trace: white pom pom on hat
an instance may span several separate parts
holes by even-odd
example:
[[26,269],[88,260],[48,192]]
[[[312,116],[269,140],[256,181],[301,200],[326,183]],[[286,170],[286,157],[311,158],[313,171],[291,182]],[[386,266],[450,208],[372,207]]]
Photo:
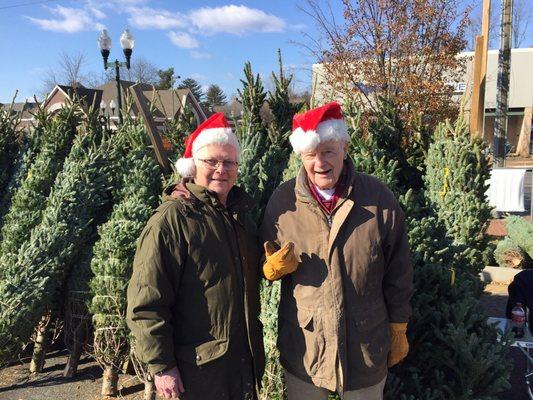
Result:
[[349,141],[349,137],[346,125],[342,114],[340,105],[334,101],[323,106],[313,109],[301,114],[295,114],[293,120],[293,131],[289,138],[291,144],[295,153],[300,153],[313,150],[317,147],[319,143],[331,140],[337,140],[346,142]]
[[190,177],[194,176],[196,168],[194,162],[194,154],[201,148],[210,144],[229,144],[236,148],[238,153],[240,153],[240,146],[236,136],[222,113],[217,112],[201,124],[200,124],[196,130],[189,135],[185,142],[185,150],[183,156],[176,161],[175,166],[178,173],[183,177]]

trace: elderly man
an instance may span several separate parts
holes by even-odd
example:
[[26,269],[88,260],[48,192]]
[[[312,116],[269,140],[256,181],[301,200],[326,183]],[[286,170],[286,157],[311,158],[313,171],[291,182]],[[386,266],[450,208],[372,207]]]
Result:
[[178,172],[185,178],[174,191],[174,198],[170,197],[158,208],[147,224],[140,238],[134,263],[133,273],[128,289],[128,324],[135,338],[135,350],[154,376],[155,385],[159,394],[164,397],[197,400],[221,399],[236,400],[256,398],[264,367],[264,353],[262,339],[262,328],[258,319],[259,309],[259,265],[260,249],[255,226],[250,214],[253,207],[248,196],[236,186],[239,146],[237,139],[221,113],[216,113],[187,138],[184,156],[176,162]]
[[273,194],[267,206],[261,229],[267,255],[263,268],[265,276],[271,280],[282,278],[279,312],[279,328],[278,345],[281,363],[284,368],[289,400],[326,400],[330,391],[336,391],[342,399],[381,400],[388,368],[402,360],[408,352],[406,329],[411,312],[410,299],[413,290],[411,266],[402,210],[390,190],[375,178],[355,171],[353,163],[347,156],[349,138],[339,104],[331,103],[294,117],[291,141],[294,151],[300,154],[303,165],[297,177],[281,185]]

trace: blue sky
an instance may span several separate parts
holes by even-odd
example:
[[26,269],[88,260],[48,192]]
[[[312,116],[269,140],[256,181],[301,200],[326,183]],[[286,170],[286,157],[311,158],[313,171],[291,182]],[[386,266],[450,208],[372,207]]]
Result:
[[239,87],[244,63],[249,60],[254,70],[267,78],[277,65],[276,49],[281,48],[285,65],[295,71],[298,89],[310,87],[310,66],[315,59],[292,41],[302,41],[302,32],[315,33],[312,20],[297,7],[304,1],[283,0],[232,2],[182,0],[178,1],[158,0],[57,0],[53,1],[23,0],[0,0],[0,52],[4,61],[0,64],[0,102],[9,102],[15,90],[19,90],[19,102],[41,91],[43,78],[50,69],[57,68],[61,51],[70,54],[82,53],[85,57],[84,73],[101,74],[103,69],[101,56],[96,42],[100,28],[107,28],[113,41],[110,59],[123,58],[119,40],[122,30],[128,27],[136,39],[132,58],[143,56],[161,69],[171,67],[183,78],[192,76],[203,85],[215,83],[221,86],[229,97]]
[[[15,90],[19,89],[18,102],[42,92],[44,78],[49,70],[57,70],[61,52],[73,55],[82,53],[86,60],[82,73],[86,75],[101,75],[103,71],[102,59],[96,42],[100,28],[107,28],[113,41],[110,60],[123,59],[119,38],[124,28],[129,27],[136,40],[132,58],[141,57],[147,59],[160,69],[174,67],[175,73],[183,78],[192,77],[205,87],[212,83],[219,84],[229,97],[241,86],[242,71],[245,61],[251,61],[254,71],[262,75],[268,90],[271,71],[277,69],[276,49],[281,47],[285,66],[294,73],[297,90],[309,89],[311,85],[311,64],[317,60],[306,50],[293,42],[307,43],[303,32],[317,38],[318,33],[313,21],[300,7],[306,4],[305,0],[248,0],[240,2],[204,0],[0,0],[0,54],[2,58],[0,65],[0,102],[9,102]],[[528,12],[529,24],[524,45],[533,45],[532,0],[517,0]],[[334,14],[341,15],[340,0],[332,0]],[[475,4],[474,13],[480,14],[481,0],[463,0]],[[499,13],[500,1],[493,0],[492,12]],[[326,0],[318,1],[324,5]]]

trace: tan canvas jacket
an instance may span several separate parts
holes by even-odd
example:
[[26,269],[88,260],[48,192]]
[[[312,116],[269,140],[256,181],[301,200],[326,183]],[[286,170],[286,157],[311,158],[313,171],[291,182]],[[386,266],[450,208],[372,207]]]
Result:
[[371,386],[381,381],[387,374],[387,355],[390,349],[389,322],[407,322],[411,313],[410,300],[413,290],[413,279],[403,212],[393,194],[377,179],[354,170],[353,162],[345,161],[344,172],[346,188],[330,218],[326,216],[310,193],[305,170],[301,169],[298,177],[281,185],[273,194],[267,206],[260,232],[263,240],[275,240],[280,246],[288,241],[294,242],[299,264],[296,271],[282,279],[281,299],[279,307],[279,328],[278,344],[282,366],[295,376],[330,390],[353,390]]

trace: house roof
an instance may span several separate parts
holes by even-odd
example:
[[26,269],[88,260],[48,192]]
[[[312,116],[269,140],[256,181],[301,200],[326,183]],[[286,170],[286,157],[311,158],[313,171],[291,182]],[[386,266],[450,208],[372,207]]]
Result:
[[43,108],[47,107],[50,101],[55,95],[59,91],[61,91],[65,97],[71,99],[75,97],[81,100],[83,104],[83,109],[89,109],[91,106],[98,107],[100,103],[102,96],[102,91],[97,89],[92,89],[81,86],[74,87],[65,85],[56,85],[53,90],[49,93],[47,97],[43,103]]
[[12,114],[17,113],[22,113],[21,119],[29,119],[33,118],[31,112],[35,110],[37,108],[38,104],[34,102],[17,102],[12,104],[6,104],[0,105],[8,109],[11,107],[11,112]]
[[[107,108],[112,99],[117,104],[117,90],[116,81],[113,80],[106,83],[97,87],[97,89],[102,91],[102,97],[101,99],[105,104]],[[135,82],[121,80],[120,84],[123,104],[126,100],[125,96],[126,97],[129,92],[129,88],[135,84]],[[140,83],[139,84],[142,90],[152,90],[153,86],[148,84]],[[134,102],[131,108],[131,115],[137,115],[138,110]],[[107,109],[107,112],[111,112],[111,110]],[[116,116],[118,112],[119,111],[115,111]],[[97,105],[100,106],[100,101]]]
[[151,90],[143,90],[143,94],[148,102],[150,102],[153,106],[153,111],[154,117],[167,118],[174,118],[180,113],[184,105],[191,102],[191,98],[189,97],[190,89],[179,89],[155,90]]
[[[181,112],[182,104],[190,104],[198,115],[201,121],[205,120],[205,113],[194,97],[189,89],[156,89],[153,85],[142,83],[138,84],[146,101],[151,105],[154,118],[159,118],[164,119],[169,118],[173,118]],[[112,99],[117,103],[116,82],[111,81],[96,88],[103,91],[102,99],[107,107]],[[125,102],[125,97],[129,91],[128,89],[136,83],[134,82],[120,80],[122,97]],[[138,111],[136,104],[134,102],[131,107],[131,115],[137,115]]]

